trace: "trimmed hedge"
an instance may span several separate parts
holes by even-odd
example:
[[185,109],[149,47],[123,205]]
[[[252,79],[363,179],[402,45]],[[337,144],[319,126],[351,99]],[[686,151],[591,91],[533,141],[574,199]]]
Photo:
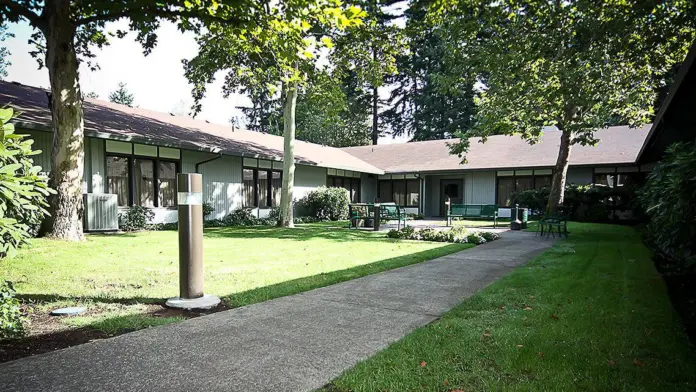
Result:
[[327,220],[335,221],[348,219],[350,199],[348,190],[341,188],[327,187],[321,186],[315,190],[310,192],[296,203],[301,216],[310,216],[322,221]]

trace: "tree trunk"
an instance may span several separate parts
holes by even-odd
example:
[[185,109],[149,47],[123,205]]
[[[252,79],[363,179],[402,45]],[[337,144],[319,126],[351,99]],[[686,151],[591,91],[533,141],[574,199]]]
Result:
[[571,133],[567,131],[562,131],[559,152],[553,175],[550,193],[547,208],[547,214],[553,215],[558,213],[559,208],[562,204],[564,199],[564,193],[566,182],[569,159],[571,151]]
[[295,171],[294,152],[296,126],[295,119],[297,95],[297,85],[294,83],[287,86],[284,90],[285,99],[283,117],[284,115],[284,153],[283,176],[283,184],[281,194],[280,217],[280,226],[290,228],[294,227],[293,216],[293,198],[294,176]]
[[49,198],[51,216],[44,222],[44,234],[54,238],[73,241],[84,240],[82,221],[83,210],[82,189],[84,162],[84,129],[82,99],[79,82],[78,63],[74,44],[75,28],[71,20],[70,1],[64,0],[46,1],[47,24],[44,33],[46,40],[46,66],[49,71],[52,97],[50,102],[53,121],[53,141],[51,157],[51,171],[49,185],[57,192]]
[[372,89],[372,136],[371,134],[372,140],[372,144],[377,146],[379,137],[378,116],[378,90],[375,86]]

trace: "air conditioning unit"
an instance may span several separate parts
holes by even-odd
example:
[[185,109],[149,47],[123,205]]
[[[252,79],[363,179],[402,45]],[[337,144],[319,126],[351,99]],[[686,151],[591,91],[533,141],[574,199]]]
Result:
[[116,194],[89,194],[84,194],[84,215],[83,222],[85,232],[100,231],[117,231],[119,214],[117,196]]

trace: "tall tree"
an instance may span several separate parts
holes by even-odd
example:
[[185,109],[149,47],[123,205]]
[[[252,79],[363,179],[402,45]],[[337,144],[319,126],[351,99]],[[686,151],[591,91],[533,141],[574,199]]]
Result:
[[451,138],[455,133],[465,131],[473,125],[475,110],[474,73],[463,72],[469,67],[464,59],[448,55],[452,43],[449,21],[443,20],[440,25],[434,26],[425,21],[426,11],[420,4],[413,2],[405,13],[407,21],[404,33],[407,38],[409,51],[397,59],[398,72],[389,82],[396,87],[390,93],[390,107],[385,111],[383,116],[393,136],[410,136],[411,141],[419,141]]
[[[4,47],[0,47],[0,80],[8,76],[7,69],[11,64],[9,58],[11,54],[7,48],[3,46]],[[13,35],[7,32],[8,28],[6,25],[2,24],[0,26],[0,42],[4,42],[8,38],[13,37]]]
[[[401,16],[390,12],[387,8],[403,0],[353,0],[348,2],[363,9],[368,13],[361,28],[352,29],[346,34],[342,34],[334,40],[337,48],[332,56],[331,60],[339,73],[343,73],[345,77],[355,77],[359,83],[359,89],[369,96],[369,102],[372,122],[371,131],[372,144],[377,144],[379,137],[382,133],[383,124],[380,124],[379,117],[380,104],[379,89],[385,85],[385,79],[396,72],[396,57],[404,51],[404,42],[400,28],[392,22]],[[356,107],[359,111],[363,109]]]
[[[82,103],[83,98],[79,80],[78,65],[83,60],[90,69],[96,69],[94,47],[100,48],[107,44],[111,35],[104,32],[106,22],[128,19],[130,30],[137,32],[136,40],[143,45],[145,54],[149,53],[157,42],[156,30],[163,19],[177,24],[181,30],[199,31],[211,23],[241,25],[254,22],[254,14],[259,7],[256,2],[241,0],[171,0],[167,2],[148,0],[93,1],[65,0],[0,0],[0,23],[25,21],[37,31],[31,37],[37,48],[33,53],[40,65],[48,69],[51,88],[51,100],[50,104],[53,120],[53,144],[51,158],[50,186],[57,191],[50,201],[51,215],[44,223],[44,230],[48,236],[68,240],[80,240],[84,238],[82,230],[82,185],[84,166],[84,125]],[[117,30],[115,37],[122,38],[127,32]]]
[[129,92],[125,83],[120,81],[118,84],[118,88],[114,91],[110,93],[108,98],[110,102],[125,105],[133,108],[134,100],[134,95]]
[[494,133],[517,134],[532,143],[538,142],[544,126],[555,126],[561,131],[559,151],[553,177],[548,206],[548,213],[555,213],[563,199],[571,148],[574,144],[593,145],[599,142],[593,134],[618,117],[635,126],[650,120],[655,100],[654,81],[666,73],[670,66],[683,58],[694,37],[694,3],[688,0],[653,1],[575,0],[570,1],[548,0],[446,0],[445,4],[438,4],[435,17],[460,17],[458,29],[459,44],[452,47],[451,56],[472,60],[482,75],[486,75],[486,88],[479,101],[476,127],[473,132],[457,134],[463,139],[452,147],[452,152],[464,156],[468,147],[467,136],[487,136]]
[[295,164],[294,151],[296,128],[296,106],[298,94],[311,75],[317,71],[317,57],[321,49],[330,50],[333,46],[330,36],[335,29],[341,30],[353,26],[360,25],[364,12],[356,7],[344,8],[338,0],[304,0],[295,2],[266,3],[263,12],[255,15],[258,25],[253,28],[235,28],[212,25],[205,34],[198,39],[199,54],[191,60],[184,62],[186,76],[194,86],[193,95],[196,101],[195,108],[200,111],[200,101],[204,97],[207,83],[213,81],[217,72],[221,70],[227,71],[223,88],[224,95],[243,90],[262,91],[266,89],[271,96],[279,91],[283,106],[283,133],[284,137],[283,174],[280,209],[280,224],[285,227],[293,227],[293,195]]
[[[300,140],[335,147],[344,147],[369,144],[371,131],[369,123],[370,111],[356,109],[353,105],[361,105],[355,103],[350,91],[355,86],[350,84],[350,80],[339,80],[333,75],[327,72],[316,72],[301,90],[298,98],[296,110],[296,139]],[[279,99],[270,97],[266,94],[252,95],[252,107],[241,107],[246,116],[249,130],[279,135],[283,135],[283,123],[282,106]]]

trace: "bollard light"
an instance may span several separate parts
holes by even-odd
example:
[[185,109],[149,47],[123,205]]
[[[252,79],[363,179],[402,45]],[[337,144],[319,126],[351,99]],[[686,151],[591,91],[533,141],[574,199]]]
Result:
[[203,247],[202,174],[182,173],[177,175],[177,182],[179,257],[180,274],[179,279],[179,297],[169,299],[165,305],[173,308],[194,309],[208,309],[216,306],[221,302],[218,297],[204,294]]

